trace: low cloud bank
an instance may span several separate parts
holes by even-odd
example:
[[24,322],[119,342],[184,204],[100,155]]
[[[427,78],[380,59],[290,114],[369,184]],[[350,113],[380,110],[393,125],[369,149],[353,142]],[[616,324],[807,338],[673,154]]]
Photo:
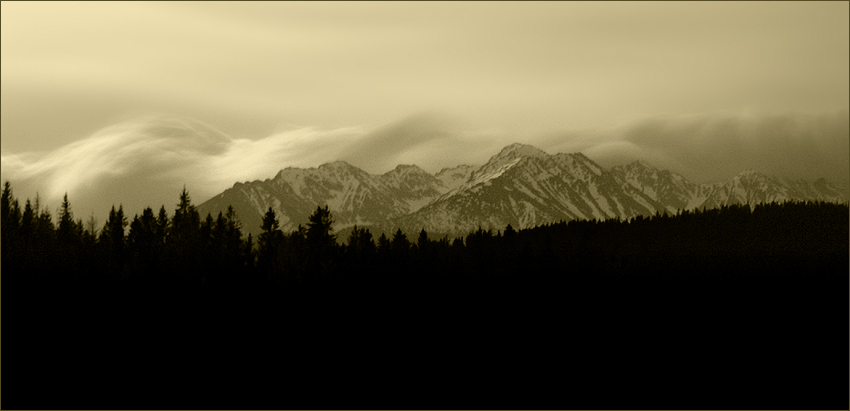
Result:
[[618,132],[615,144],[597,146],[588,151],[604,161],[621,157],[626,153],[652,162],[665,164],[689,178],[704,182],[717,181],[730,178],[746,168],[777,176],[812,180],[823,177],[835,181],[847,181],[850,177],[850,123],[847,109],[838,112],[816,115],[795,114],[763,116],[714,115],[673,118],[652,118],[637,123]]
[[112,205],[122,204],[130,218],[147,206],[157,209],[163,204],[171,215],[184,184],[196,205],[238,182],[270,178],[285,167],[315,167],[329,161],[344,160],[373,174],[387,172],[398,164],[416,164],[430,172],[461,164],[481,164],[507,144],[518,142],[532,144],[551,153],[580,151],[607,167],[642,159],[660,168],[672,169],[697,182],[726,180],[746,168],[779,176],[812,180],[823,177],[845,184],[850,174],[848,115],[847,110],[824,115],[746,116],[706,116],[683,118],[650,118],[610,132],[584,133],[575,132],[520,139],[500,131],[466,130],[460,121],[435,114],[414,116],[378,129],[344,128],[330,130],[295,128],[255,140],[233,138],[198,120],[156,115],[135,118],[103,129],[87,138],[46,153],[2,154],[2,179],[11,181],[18,199],[34,198],[37,191],[54,216],[64,193],[68,193],[76,217],[86,220],[91,213],[102,223]]
[[104,218],[111,206],[122,204],[131,217],[147,206],[157,209],[163,204],[171,214],[184,184],[195,203],[199,203],[240,181],[271,178],[279,170],[288,166],[309,167],[336,157],[338,151],[362,132],[356,129],[319,130],[304,128],[282,132],[258,140],[234,139],[207,124],[191,119],[162,116],[151,116],[132,120],[108,127],[85,139],[66,145],[46,154],[23,153],[2,155],[2,179],[11,181],[18,199],[35,198],[36,191],[54,213],[67,191],[76,218],[86,218],[93,212],[96,218]]

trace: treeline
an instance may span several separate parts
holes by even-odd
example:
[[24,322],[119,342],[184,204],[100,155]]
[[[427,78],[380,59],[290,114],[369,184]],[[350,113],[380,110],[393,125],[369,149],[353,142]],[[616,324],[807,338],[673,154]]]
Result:
[[[103,227],[96,227],[93,216],[85,225],[81,219],[74,220],[70,203],[66,195],[59,210],[58,221],[55,225],[48,208],[41,208],[37,198],[34,204],[28,199],[23,207],[13,195],[9,182],[5,182],[2,197],[2,266],[5,281],[35,284],[66,284],[76,282],[101,283],[159,283],[191,284],[237,278],[253,267],[255,254],[251,237],[244,239],[232,208],[227,214],[201,220],[186,191],[181,193],[178,205],[170,219],[163,205],[156,215],[150,207],[129,221],[120,205],[117,210],[113,207]],[[228,278],[216,278],[221,274]]]
[[75,282],[133,285],[211,287],[239,284],[271,285],[380,283],[387,286],[407,281],[444,284],[466,282],[481,284],[503,281],[595,282],[643,280],[677,277],[714,276],[847,271],[848,235],[848,204],[797,202],[724,206],[719,209],[688,211],[622,220],[618,219],[562,222],[517,231],[509,225],[502,231],[478,230],[462,238],[431,238],[424,229],[413,240],[400,230],[391,237],[374,238],[368,228],[355,227],[343,246],[333,234],[333,218],[327,207],[318,207],[307,224],[288,234],[281,231],[273,209],[267,211],[258,237],[244,236],[236,215],[230,207],[227,213],[201,218],[185,189],[171,217],[163,205],[156,214],[150,207],[129,221],[121,206],[112,209],[102,228],[75,218],[66,194],[55,224],[49,210],[27,200],[22,208],[7,181],[2,192],[2,268],[7,282],[68,284]]
[[260,235],[245,237],[234,212],[201,218],[184,189],[173,212],[163,207],[128,218],[120,205],[100,227],[74,218],[66,197],[55,221],[38,200],[21,204],[7,182],[2,193],[2,256],[4,351],[4,409],[381,409],[495,408],[524,409],[846,409],[847,353],[848,204],[796,202],[733,206],[636,218],[561,222],[528,229],[478,230],[460,238],[433,238],[425,231],[374,237],[367,228],[355,228],[342,246],[333,235],[333,217],[326,207],[317,208],[306,224],[291,232],[282,232],[273,210],[267,210]]

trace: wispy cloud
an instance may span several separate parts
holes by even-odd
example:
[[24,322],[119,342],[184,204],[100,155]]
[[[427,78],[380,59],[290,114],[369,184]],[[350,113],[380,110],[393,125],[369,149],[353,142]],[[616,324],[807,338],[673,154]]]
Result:
[[847,110],[823,115],[779,115],[767,116],[711,115],[684,117],[654,117],[608,131],[560,133],[522,137],[497,129],[474,129],[459,119],[433,112],[410,117],[380,128],[352,127],[329,129],[293,127],[259,139],[235,139],[208,124],[184,117],[153,115],[137,117],[100,130],[89,137],[49,152],[2,154],[2,178],[12,181],[18,197],[33,197],[37,191],[55,210],[66,191],[79,216],[104,215],[112,204],[123,203],[132,215],[147,205],[156,208],[164,204],[170,212],[184,184],[197,204],[240,182],[272,178],[279,170],[288,167],[315,167],[330,161],[343,160],[374,174],[384,173],[399,164],[416,164],[430,172],[461,164],[482,164],[504,146],[514,142],[533,144],[550,153],[582,152],[607,167],[642,159],[657,167],[676,171],[695,181],[724,181],[746,168],[785,177],[812,179],[823,177],[844,182],[850,173],[848,117]]
[[[489,124],[517,131],[610,127],[625,119],[657,114],[684,114],[753,108],[778,111],[815,111],[846,107],[848,89],[848,2],[693,2],[669,3],[543,2],[527,3],[433,2],[325,4],[308,2],[250,3],[103,2],[81,3],[2,2],[0,32],[3,54],[0,66],[4,102],[3,107],[3,146],[21,153],[37,134],[44,147],[54,149],[68,140],[33,129],[79,127],[80,117],[53,115],[88,106],[95,115],[117,107],[177,107],[195,117],[206,118],[196,112],[232,113],[238,119],[256,115],[265,124],[289,121],[331,129],[348,124],[381,123],[435,107]],[[41,95],[32,104],[21,104],[39,90]],[[47,114],[44,103],[56,107]]]
[[812,179],[824,177],[834,180],[847,180],[850,173],[850,119],[846,110],[822,114],[742,115],[720,114],[682,117],[659,117],[643,120],[618,131],[617,145],[595,147],[592,151],[600,157],[621,155],[626,150],[651,162],[662,163],[696,180],[716,181],[728,178],[747,168],[784,177]]
[[146,205],[154,207],[172,203],[184,184],[197,203],[231,186],[234,182],[270,178],[280,169],[289,166],[308,167],[337,158],[339,151],[364,132],[355,128],[324,130],[303,128],[277,133],[258,140],[234,139],[207,124],[191,119],[162,116],[149,116],[124,122],[103,129],[87,138],[45,153],[2,154],[2,179],[12,181],[18,196],[34,196],[37,191],[48,204],[57,205],[63,194],[68,191],[72,203],[79,212],[101,214],[113,204],[123,202],[131,212],[138,212]]
[[288,167],[315,167],[327,162],[343,160],[374,174],[385,173],[400,163],[417,164],[432,171],[462,163],[481,163],[505,141],[468,133],[447,117],[428,113],[412,117],[382,128],[347,127],[332,129],[295,127],[258,139],[236,139],[218,130],[214,126],[191,118],[154,114],[131,118],[100,130],[88,137],[48,152],[2,153],[2,179],[12,181],[18,197],[33,197],[37,191],[46,203],[57,205],[66,191],[78,212],[102,214],[114,204],[121,203],[132,212],[139,212],[145,206],[157,207],[173,203],[184,184],[196,202],[201,202],[239,182],[271,178],[281,169]]

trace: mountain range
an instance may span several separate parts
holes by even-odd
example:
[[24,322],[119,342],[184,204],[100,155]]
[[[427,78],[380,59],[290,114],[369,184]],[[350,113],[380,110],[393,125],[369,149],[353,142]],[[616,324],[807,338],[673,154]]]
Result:
[[799,200],[848,201],[848,189],[829,182],[822,178],[813,182],[770,177],[752,170],[743,171],[729,181],[706,184],[695,183],[672,171],[656,169],[642,160],[606,169],[580,153],[551,155],[530,145],[515,143],[504,148],[481,166],[463,165],[444,169],[433,175],[414,165],[400,165],[385,174],[373,175],[343,161],[328,163],[315,168],[285,168],[268,180],[239,183],[197,206],[201,215],[224,213],[229,205],[233,206],[246,233],[259,234],[263,216],[270,206],[275,211],[284,232],[289,232],[306,223],[310,214],[319,206],[328,205],[333,217],[335,232],[342,234],[355,225],[370,228],[375,236],[400,229],[411,236],[423,228],[430,234],[458,236],[479,228],[501,230],[509,224],[516,228],[526,228],[562,220],[619,218],[626,219],[641,215],[716,207],[734,204],[754,204],[774,201]]

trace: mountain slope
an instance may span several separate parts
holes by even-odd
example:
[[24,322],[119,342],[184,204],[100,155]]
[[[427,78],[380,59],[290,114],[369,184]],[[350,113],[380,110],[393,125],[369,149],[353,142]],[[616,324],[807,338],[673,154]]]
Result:
[[615,177],[581,153],[549,155],[530,146],[512,145],[504,149],[473,174],[466,183],[438,198],[434,202],[411,214],[399,217],[388,223],[409,230],[421,230],[455,234],[467,232],[478,227],[500,229],[510,224],[516,228],[524,228],[561,220],[582,219],[601,219],[654,213],[661,207],[659,203],[636,188],[622,184]]
[[658,170],[641,161],[637,161],[626,165],[613,167],[610,171],[614,178],[624,186],[628,185],[640,191],[651,199],[661,204],[666,211],[675,212],[679,209],[692,208],[701,203],[699,186],[690,182],[681,175],[667,170]]
[[273,179],[236,184],[231,188],[203,203],[198,208],[202,215],[209,213],[215,214],[226,209],[229,204],[233,204],[245,232],[259,233],[263,216],[270,206],[274,210],[284,231],[294,231],[299,224],[306,224],[309,216],[317,207],[327,205],[332,212],[336,229],[341,229],[355,224],[370,225],[414,211],[447,190],[442,181],[416,166],[401,165],[382,175],[372,175],[345,162],[339,161],[308,169],[288,168],[280,171]]
[[781,180],[748,170],[725,182],[697,184],[672,171],[657,169],[643,162],[635,162],[606,170],[581,153],[550,155],[530,145],[513,144],[506,147],[480,167],[465,165],[443,169],[434,176],[414,165],[400,165],[383,175],[373,175],[342,161],[307,169],[289,168],[280,171],[273,179],[238,184],[199,206],[202,215],[223,211],[232,203],[243,224],[244,231],[258,234],[263,214],[270,207],[276,212],[284,231],[290,231],[307,222],[308,216],[319,206],[328,205],[334,217],[336,230],[344,233],[351,225],[370,226],[375,235],[393,232],[399,228],[408,233],[414,233],[424,228],[431,234],[462,235],[479,228],[499,230],[509,224],[516,228],[525,228],[563,220],[622,218],[699,208],[714,208],[724,205],[793,200],[819,200],[842,202],[849,198],[845,190],[822,179],[813,182]]
[[462,235],[479,228],[498,230],[509,224],[516,228],[525,228],[563,220],[584,219],[628,218],[665,212],[674,213],[682,209],[712,208],[733,204],[752,204],[791,200],[807,200],[846,201],[847,194],[823,179],[810,183],[804,181],[786,182],[748,170],[726,182],[710,184],[695,184],[675,172],[657,169],[640,161],[606,170],[581,153],[549,155],[533,147],[515,144],[505,148],[469,177],[467,182],[435,199],[432,203],[413,213],[401,216],[378,227],[380,232],[392,231],[395,226],[410,233],[424,229],[430,232],[451,235]]

